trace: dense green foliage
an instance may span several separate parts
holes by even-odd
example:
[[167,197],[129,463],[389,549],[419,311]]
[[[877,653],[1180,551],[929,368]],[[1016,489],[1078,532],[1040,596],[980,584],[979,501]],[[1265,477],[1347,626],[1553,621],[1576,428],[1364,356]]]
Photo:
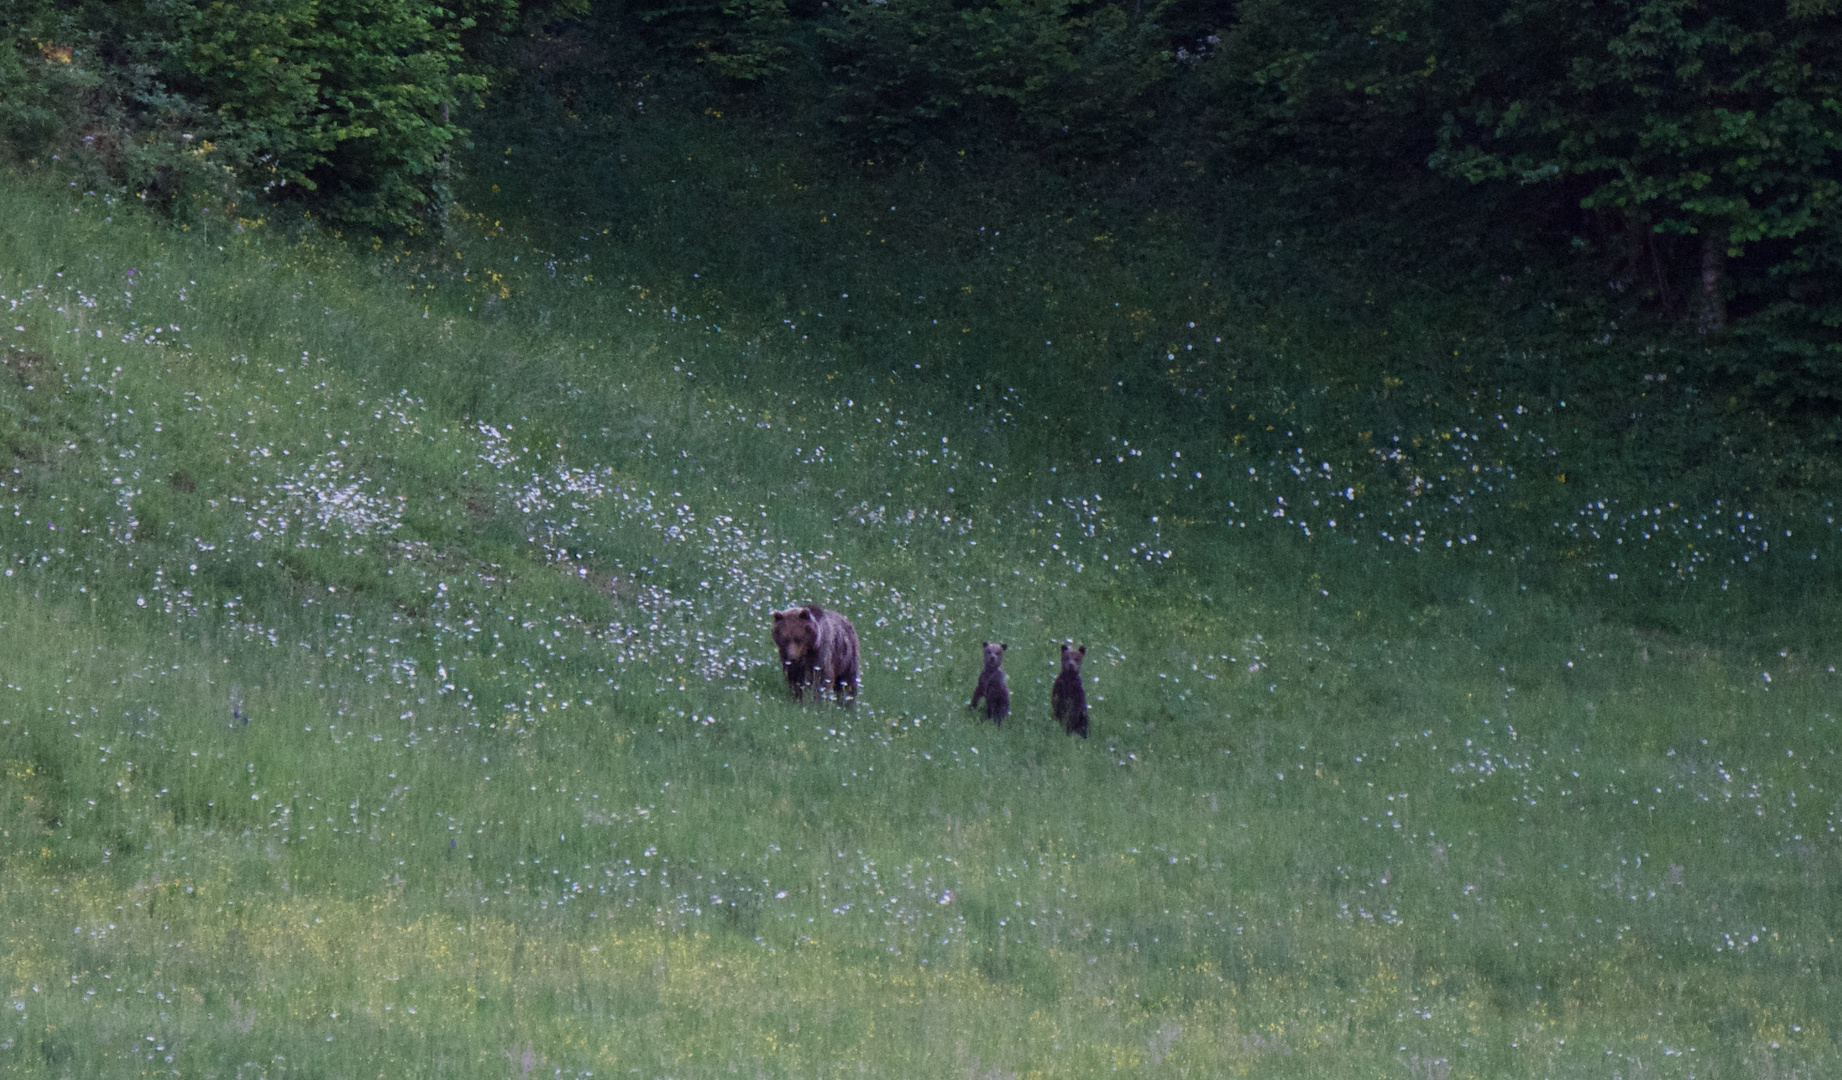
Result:
[[22,158],[71,158],[94,172],[93,181],[125,183],[145,197],[168,203],[209,196],[221,207],[243,193],[277,201],[299,200],[343,223],[379,228],[414,226],[446,200],[444,160],[463,126],[454,109],[476,107],[487,80],[461,57],[460,38],[484,17],[503,19],[516,11],[510,0],[490,0],[449,9],[419,0],[278,0],[257,4],[196,0],[162,4],[24,0],[11,5],[0,27],[8,45],[0,96],[5,142]]
[[814,137],[814,153],[880,170],[972,151],[1004,156],[1053,183],[1197,211],[1220,203],[1228,185],[1261,170],[1287,177],[1294,210],[1319,220],[1378,210],[1409,231],[1439,204],[1437,228],[1491,239],[1483,274],[1559,269],[1628,318],[1661,318],[1712,346],[1693,375],[1712,391],[1762,402],[1782,416],[1837,417],[1842,383],[1842,107],[1842,13],[1823,0],[1738,6],[1682,0],[1510,0],[1481,6],[1433,0],[1357,0],[1326,4],[1039,0],[868,2],[794,0],[570,0],[564,3],[284,0],[262,4],[28,1],[1,17],[10,46],[0,64],[7,142],[23,157],[71,156],[156,200],[241,193],[298,202],[332,219],[373,229],[412,229],[440,216],[452,197],[451,154],[489,81],[599,96],[639,83]]
[[1828,4],[1727,5],[1665,0],[1605,4],[1538,0],[1487,6],[1414,1],[1356,5],[1336,12],[1282,3],[1244,4],[1220,76],[1237,122],[1228,134],[1235,147],[1330,166],[1343,178],[1426,185],[1432,177],[1389,178],[1390,163],[1525,192],[1519,210],[1491,200],[1477,221],[1538,246],[1572,245],[1600,283],[1641,296],[1652,311],[1689,320],[1703,333],[1726,327],[1729,303],[1746,339],[1727,359],[1782,405],[1800,402],[1833,411],[1842,375],[1842,324],[1833,259],[1842,211],[1842,20]]

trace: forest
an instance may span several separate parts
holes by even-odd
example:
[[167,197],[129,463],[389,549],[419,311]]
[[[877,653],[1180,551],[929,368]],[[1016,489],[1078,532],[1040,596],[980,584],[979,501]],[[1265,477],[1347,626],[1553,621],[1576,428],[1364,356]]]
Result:
[[932,160],[974,153],[1023,191],[1045,188],[1129,214],[1155,206],[1218,229],[1225,184],[1258,181],[1263,213],[1299,229],[1358,219],[1426,259],[1468,258],[1480,273],[1559,275],[1594,311],[1680,330],[1703,379],[1777,415],[1834,418],[1842,349],[1838,220],[1842,29],[1834,2],[1798,0],[1767,4],[1546,0],[1461,4],[1406,0],[1301,5],[1261,2],[874,2],[473,0],[443,7],[418,0],[130,3],[17,0],[3,17],[6,144],[17,158],[61,160],[169,209],[277,202],[352,229],[407,234],[427,229],[453,206],[456,153],[487,100],[538,97],[576,112],[618,110],[629,88],[731,114],[751,126],[808,134],[831,183],[847,186]]

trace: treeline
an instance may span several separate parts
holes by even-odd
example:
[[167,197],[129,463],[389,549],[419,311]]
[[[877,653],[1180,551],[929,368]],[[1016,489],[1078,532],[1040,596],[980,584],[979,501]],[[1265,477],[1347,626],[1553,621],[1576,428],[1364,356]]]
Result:
[[1842,15],[1835,0],[1090,0],[457,0],[441,6],[409,0],[11,0],[0,26],[11,46],[0,59],[0,138],[22,160],[73,159],[165,204],[197,196],[296,201],[331,220],[371,228],[417,229],[446,205],[454,144],[494,87],[608,101],[614,84],[703,99],[824,138],[836,160],[871,169],[967,151],[1153,200],[1195,206],[1227,177],[1276,176],[1306,204],[1377,212],[1492,236],[1531,265],[1569,270],[1619,304],[1717,341],[1731,376],[1780,408],[1842,412]]

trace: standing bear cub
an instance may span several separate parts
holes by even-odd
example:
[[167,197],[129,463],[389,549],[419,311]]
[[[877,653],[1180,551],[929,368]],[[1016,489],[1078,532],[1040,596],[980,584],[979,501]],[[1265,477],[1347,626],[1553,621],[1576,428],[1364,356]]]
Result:
[[1085,645],[1075,651],[1064,644],[1061,651],[1062,669],[1052,685],[1052,707],[1055,718],[1061,722],[1067,735],[1079,734],[1084,740],[1089,734],[1089,720],[1087,704],[1080,669],[1085,653]]
[[984,699],[986,716],[1000,726],[1003,718],[1010,712],[1010,695],[1006,673],[1001,668],[1002,659],[1008,645],[983,641],[984,667],[978,679],[974,694],[968,708],[976,708]]
[[818,693],[829,691],[840,704],[858,694],[860,652],[857,634],[851,621],[841,613],[813,605],[774,611],[772,633],[792,697],[799,701],[808,683],[815,683]]

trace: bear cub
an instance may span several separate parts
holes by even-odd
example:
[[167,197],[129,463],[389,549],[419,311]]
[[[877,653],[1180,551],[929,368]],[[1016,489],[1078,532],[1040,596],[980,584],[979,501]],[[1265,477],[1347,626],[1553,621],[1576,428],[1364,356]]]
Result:
[[1010,711],[1010,695],[1006,673],[1001,668],[1002,659],[1008,645],[983,641],[984,667],[978,679],[973,697],[968,705],[969,709],[977,708],[982,698],[985,703],[985,716],[999,726]]
[[860,653],[858,637],[851,621],[841,613],[813,605],[774,611],[772,633],[792,697],[799,700],[808,684],[816,684],[815,689],[822,694],[829,691],[840,704],[857,695],[860,687]]
[[1079,734],[1084,740],[1089,734],[1089,714],[1080,669],[1086,651],[1084,646],[1076,650],[1062,645],[1062,669],[1052,685],[1052,707],[1055,718],[1061,722],[1067,735]]

